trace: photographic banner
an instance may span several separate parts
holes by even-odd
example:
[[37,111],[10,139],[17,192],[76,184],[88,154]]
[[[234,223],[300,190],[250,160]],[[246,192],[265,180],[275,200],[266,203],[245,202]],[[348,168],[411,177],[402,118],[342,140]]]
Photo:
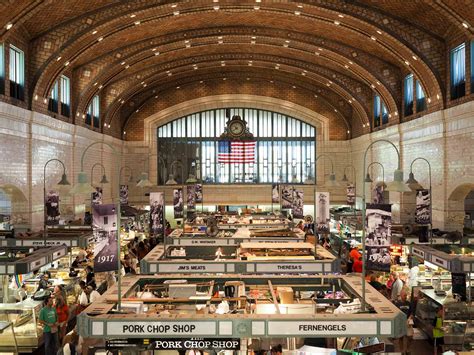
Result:
[[165,209],[164,198],[164,192],[150,192],[150,227],[149,229],[151,234],[155,235],[164,235],[164,213]]
[[279,184],[273,183],[272,186],[272,204],[275,203],[279,203],[280,201],[280,197]]
[[372,191],[372,199],[374,204],[383,204],[385,203],[384,188],[383,184],[378,182]]
[[129,186],[127,185],[120,185],[120,204],[123,205],[128,205],[129,201],[128,202],[129,192]]
[[348,184],[346,188],[346,203],[351,206],[355,205],[356,200],[356,196],[355,187],[353,184]]
[[304,216],[303,212],[304,202],[304,195],[303,190],[295,189],[293,189],[293,198],[292,209],[293,217],[296,218],[303,218]]
[[316,192],[315,198],[316,204],[316,217],[315,221],[316,225],[316,231],[320,233],[324,233],[329,232],[330,210],[330,196],[329,192]]
[[96,191],[91,194],[91,204],[94,205],[102,204],[103,196],[103,191],[102,187],[95,187]]
[[431,208],[430,210],[431,202],[431,197],[430,190],[426,189],[416,190],[416,204],[415,223],[420,224],[431,224]]
[[184,214],[183,188],[180,188],[178,189],[174,189],[173,192],[173,202],[174,214],[174,218],[183,218]]
[[117,212],[114,204],[97,204],[92,205],[93,221],[93,229],[96,242],[94,248],[94,272],[104,272],[117,270],[117,254],[118,250],[117,231]]
[[288,185],[281,185],[281,208],[284,209],[291,209],[293,204],[293,187]]
[[203,188],[202,184],[198,183],[199,184],[195,184],[195,202],[198,203],[203,203]]
[[392,216],[390,204],[367,204],[366,209],[366,238],[365,242],[366,256],[366,269],[368,270],[389,272],[391,264],[390,245],[391,247],[391,222]]
[[190,210],[195,210],[196,206],[196,185],[188,185],[187,188],[187,209]]
[[51,190],[45,195],[45,219],[46,225],[58,225],[60,220],[59,199],[59,192]]

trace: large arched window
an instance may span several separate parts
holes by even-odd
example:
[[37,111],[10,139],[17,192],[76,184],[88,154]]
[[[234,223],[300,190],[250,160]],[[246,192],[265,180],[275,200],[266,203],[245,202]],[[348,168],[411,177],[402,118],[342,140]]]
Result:
[[248,128],[256,139],[255,158],[254,163],[240,163],[224,164],[218,163],[218,147],[219,137],[223,133],[227,120],[226,109],[216,109],[192,114],[172,121],[158,128],[158,184],[164,184],[171,174],[178,183],[182,183],[190,174],[194,174],[205,183],[265,183],[280,182],[303,183],[307,180],[314,179],[315,140],[316,132],[313,126],[291,117],[279,113],[256,109],[240,108],[232,108],[227,110],[231,117],[238,115],[248,123]]

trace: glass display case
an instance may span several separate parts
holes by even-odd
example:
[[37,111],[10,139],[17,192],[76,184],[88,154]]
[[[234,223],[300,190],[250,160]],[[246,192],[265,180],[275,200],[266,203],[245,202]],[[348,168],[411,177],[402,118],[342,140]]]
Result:
[[7,304],[7,303],[0,304],[0,324],[4,324],[11,323],[13,327],[13,332],[8,329],[0,333],[0,351],[12,351],[17,346],[19,351],[24,352],[32,351],[40,346],[42,342],[42,328],[37,322],[41,305],[41,301],[35,301],[31,299],[28,299],[20,303]]
[[443,324],[444,332],[444,340],[445,344],[457,345],[460,350],[470,350],[474,349],[474,306],[468,304],[464,302],[457,302],[453,303],[449,303],[444,306],[444,312],[445,312]]

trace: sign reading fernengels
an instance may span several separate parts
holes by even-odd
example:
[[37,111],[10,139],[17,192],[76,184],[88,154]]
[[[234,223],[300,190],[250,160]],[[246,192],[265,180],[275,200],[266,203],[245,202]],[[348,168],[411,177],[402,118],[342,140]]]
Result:
[[129,321],[127,322],[107,322],[107,335],[134,336],[143,336],[150,337],[160,335],[176,335],[199,336],[205,336],[216,335],[216,322],[197,321],[193,322],[188,321],[184,322],[152,322],[136,321],[138,322]]
[[368,335],[377,333],[377,321],[356,321],[352,320],[350,321],[307,321],[309,322],[301,321],[268,321],[268,335],[292,335],[296,334],[307,335],[320,335],[324,336],[333,335]]
[[192,264],[185,263],[181,264],[179,263],[173,264],[175,263],[159,263],[159,271],[162,272],[203,272],[225,272],[225,264],[221,263],[207,263],[209,264],[201,263]]

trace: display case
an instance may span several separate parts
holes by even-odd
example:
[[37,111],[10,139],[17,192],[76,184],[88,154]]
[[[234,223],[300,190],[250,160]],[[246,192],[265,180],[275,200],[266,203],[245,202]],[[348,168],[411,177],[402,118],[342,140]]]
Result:
[[20,303],[12,303],[14,304],[4,303],[0,304],[0,323],[2,322],[11,323],[13,327],[13,332],[5,331],[0,333],[0,351],[14,351],[16,345],[20,352],[31,352],[39,347],[42,342],[42,328],[37,322],[41,305],[41,301],[35,301],[31,299],[28,299]]

